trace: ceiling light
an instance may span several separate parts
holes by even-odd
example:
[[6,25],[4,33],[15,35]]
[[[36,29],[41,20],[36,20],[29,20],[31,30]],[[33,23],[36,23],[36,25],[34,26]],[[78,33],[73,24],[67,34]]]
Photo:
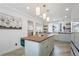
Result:
[[53,21],[56,21],[56,19],[53,19]]
[[47,22],[49,22],[50,18],[48,16],[47,18]]
[[40,15],[40,7],[36,7],[36,15]]
[[30,8],[29,6],[26,7],[28,11]]
[[67,11],[69,11],[69,8],[64,9]]
[[46,19],[46,15],[47,14],[43,13],[43,19]]
[[64,17],[67,18],[67,16]]

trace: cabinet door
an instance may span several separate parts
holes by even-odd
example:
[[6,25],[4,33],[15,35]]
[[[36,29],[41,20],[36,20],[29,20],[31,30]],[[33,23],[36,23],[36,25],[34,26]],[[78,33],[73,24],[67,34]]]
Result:
[[70,42],[71,38],[71,34],[59,34],[57,40],[68,42]]
[[52,36],[48,38],[48,53],[50,54],[51,53],[53,48],[54,48],[54,36]]
[[72,40],[75,44],[75,35],[74,31],[71,35],[71,42]]
[[40,55],[43,56],[47,56],[48,54],[48,40],[46,40],[40,43]]
[[54,37],[53,36],[49,38],[49,42],[50,50],[51,52],[54,46]]
[[54,40],[58,40],[59,36],[60,35],[54,35]]
[[71,38],[71,34],[65,34],[65,41],[70,42]]
[[40,53],[39,48],[39,43],[37,42],[26,40],[25,41],[25,55],[28,56],[39,56],[39,51]]
[[50,36],[48,39],[48,54],[49,56],[52,50],[52,38]]
[[79,32],[76,32],[75,35],[75,44],[78,49],[79,49]]
[[50,37],[48,39],[40,43],[40,55],[48,56],[51,52],[53,48],[53,43],[54,45],[53,40],[53,39],[54,38]]
[[65,34],[59,34],[57,40],[64,41],[65,41]]

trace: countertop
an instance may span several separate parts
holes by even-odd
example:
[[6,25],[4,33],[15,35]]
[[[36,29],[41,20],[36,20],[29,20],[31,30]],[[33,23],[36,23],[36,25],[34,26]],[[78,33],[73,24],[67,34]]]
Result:
[[58,32],[58,34],[72,34],[72,32]]
[[28,40],[37,42],[41,42],[45,40],[54,35],[55,34],[44,34],[43,36],[39,36],[37,35],[24,37],[21,39]]

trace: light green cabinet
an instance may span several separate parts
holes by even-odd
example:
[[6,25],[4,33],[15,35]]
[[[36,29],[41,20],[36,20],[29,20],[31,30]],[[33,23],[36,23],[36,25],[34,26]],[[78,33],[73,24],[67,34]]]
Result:
[[59,34],[55,36],[55,40],[63,41],[68,42],[72,41],[71,40],[71,34],[63,34],[65,33],[61,34],[63,33]]
[[54,44],[54,40],[53,36],[51,37],[50,37],[46,40],[40,43],[40,55],[45,55],[46,56],[50,55],[50,54],[52,51]]
[[25,40],[25,55],[32,56],[46,56],[50,55],[50,54],[52,51],[54,44],[54,39],[52,35],[51,37],[50,37],[45,40],[41,42],[37,42]]

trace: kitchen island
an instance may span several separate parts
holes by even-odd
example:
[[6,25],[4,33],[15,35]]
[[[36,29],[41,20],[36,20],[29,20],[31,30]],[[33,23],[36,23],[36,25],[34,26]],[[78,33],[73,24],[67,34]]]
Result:
[[39,36],[37,35],[25,37],[21,38],[25,41],[25,55],[28,56],[46,56],[50,55],[51,51],[52,52],[54,44],[54,35],[52,34],[47,34]]

